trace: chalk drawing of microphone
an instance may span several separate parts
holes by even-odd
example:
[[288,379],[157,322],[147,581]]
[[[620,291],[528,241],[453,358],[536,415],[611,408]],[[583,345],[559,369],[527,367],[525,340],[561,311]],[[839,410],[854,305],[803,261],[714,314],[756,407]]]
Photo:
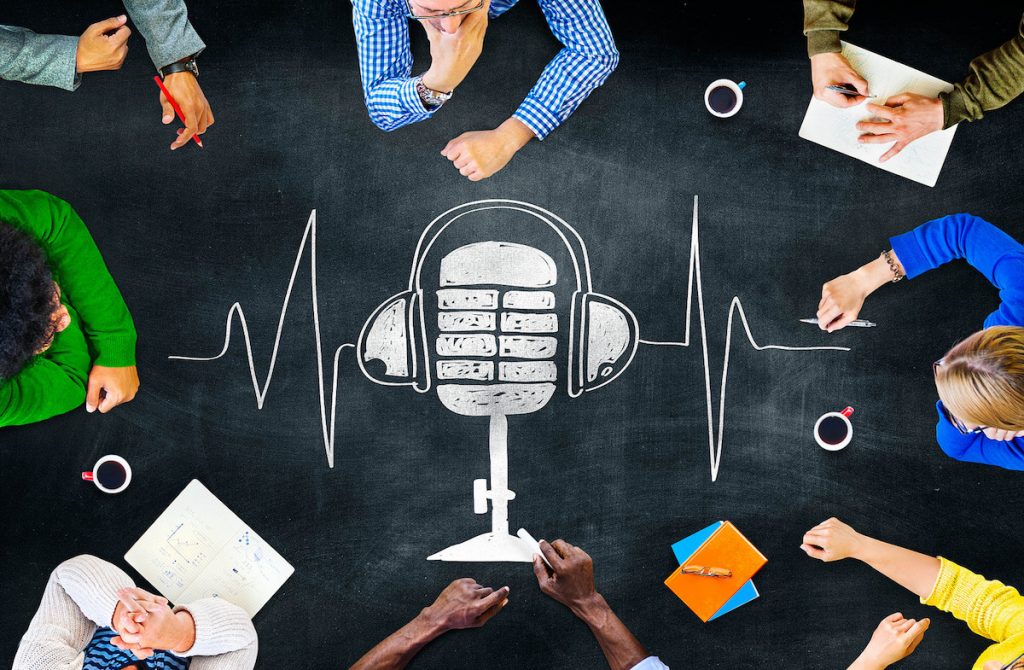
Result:
[[[619,376],[632,361],[638,345],[638,327],[634,314],[619,301],[593,291],[587,249],[577,231],[553,213],[531,204],[508,200],[484,200],[455,207],[433,220],[423,232],[415,252],[407,290],[388,299],[373,312],[361,330],[357,347],[359,368],[372,381],[383,385],[408,386],[423,394],[434,388],[443,406],[459,415],[489,418],[490,481],[476,478],[473,485],[474,513],[486,514],[490,500],[491,531],[428,556],[432,560],[459,561],[531,561],[533,552],[528,543],[509,533],[508,507],[515,494],[508,486],[508,416],[537,412],[545,407],[558,387],[560,369],[568,396],[574,398],[605,385]],[[447,229],[486,221],[488,210],[506,210],[512,217],[501,235],[508,240],[545,226],[563,242],[573,269],[566,276],[572,290],[569,305],[557,305],[559,273],[553,258],[539,248],[510,241],[483,240],[459,246],[440,258],[436,293],[428,295],[420,282],[425,260]],[[437,336],[430,341],[427,326],[435,317]],[[558,332],[565,334],[566,350],[560,352]],[[371,368],[366,365],[373,360],[384,364]]]

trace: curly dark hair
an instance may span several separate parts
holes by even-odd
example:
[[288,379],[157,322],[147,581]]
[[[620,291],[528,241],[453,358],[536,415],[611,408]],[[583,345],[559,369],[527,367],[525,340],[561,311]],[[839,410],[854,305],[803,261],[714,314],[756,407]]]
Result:
[[54,281],[45,252],[29,235],[0,219],[0,379],[8,379],[16,375],[54,335]]

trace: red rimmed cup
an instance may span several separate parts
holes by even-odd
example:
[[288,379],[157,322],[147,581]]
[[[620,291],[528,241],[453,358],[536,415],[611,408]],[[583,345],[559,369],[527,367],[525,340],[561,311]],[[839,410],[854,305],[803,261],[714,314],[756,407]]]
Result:
[[82,480],[93,482],[100,491],[107,494],[116,494],[125,490],[130,484],[132,477],[132,471],[130,466],[124,458],[116,455],[105,455],[99,459],[90,471],[82,472]]
[[853,407],[847,407],[840,412],[829,412],[821,416],[817,421],[814,427],[814,437],[819,446],[828,451],[838,451],[846,447],[852,439],[853,433],[853,427],[849,417],[854,413]]

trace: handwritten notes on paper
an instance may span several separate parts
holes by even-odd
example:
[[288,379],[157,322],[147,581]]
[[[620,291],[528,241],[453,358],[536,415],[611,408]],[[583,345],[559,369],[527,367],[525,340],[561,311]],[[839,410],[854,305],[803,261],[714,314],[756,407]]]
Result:
[[244,609],[253,617],[278,590],[294,571],[292,566],[196,479],[187,486],[126,554],[125,559],[163,595],[173,603],[185,603],[208,597],[219,597]]
[[[866,162],[882,169],[932,187],[936,183],[955,133],[956,126],[924,136],[907,145],[900,153],[883,163],[878,160],[893,144],[865,144],[857,141],[862,132],[855,129],[858,122],[874,118],[864,103],[848,108],[836,108],[823,101],[812,98],[799,133],[801,137]],[[868,93],[876,97],[868,102],[883,104],[888,97],[905,92],[917,93],[933,98],[953,88],[951,84],[857,46],[843,42],[843,54],[854,68],[868,83]]]

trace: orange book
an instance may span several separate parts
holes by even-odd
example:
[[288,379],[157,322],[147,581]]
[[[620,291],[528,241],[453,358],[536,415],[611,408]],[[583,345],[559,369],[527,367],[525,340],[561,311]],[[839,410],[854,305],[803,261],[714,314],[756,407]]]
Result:
[[[665,580],[665,584],[703,621],[707,622],[767,562],[767,558],[746,539],[731,522],[726,521],[695,551],[691,557]],[[731,571],[731,577],[717,577],[684,573],[686,567],[697,567]]]

